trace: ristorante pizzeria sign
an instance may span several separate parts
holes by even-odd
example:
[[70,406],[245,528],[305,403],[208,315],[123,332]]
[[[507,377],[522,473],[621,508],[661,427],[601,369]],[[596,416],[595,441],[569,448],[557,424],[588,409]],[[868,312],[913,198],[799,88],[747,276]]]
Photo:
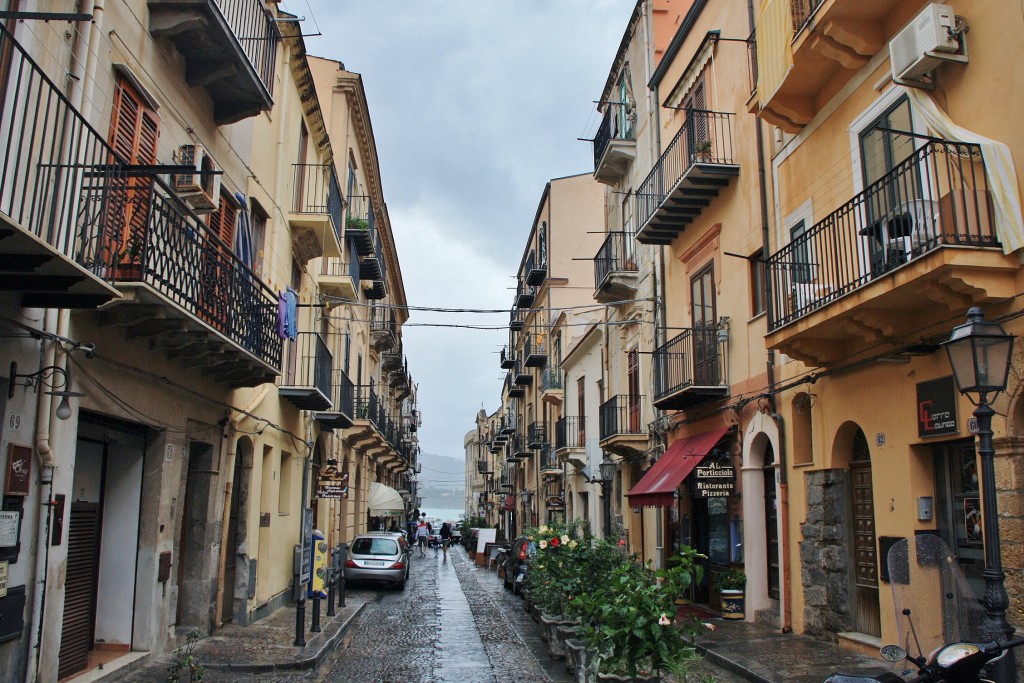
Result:
[[717,463],[696,467],[694,471],[695,481],[694,480],[696,498],[728,497],[735,489],[735,468],[730,465],[721,465]]

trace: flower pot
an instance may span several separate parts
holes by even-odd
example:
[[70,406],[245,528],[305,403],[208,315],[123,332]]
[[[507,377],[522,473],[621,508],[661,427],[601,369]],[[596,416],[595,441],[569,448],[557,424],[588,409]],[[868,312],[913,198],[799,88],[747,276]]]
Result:
[[583,641],[573,638],[569,638],[565,643],[567,667],[571,667],[570,671],[575,673],[575,679],[577,683],[591,683],[592,679],[589,669],[590,665],[590,656]]
[[635,677],[631,677],[627,675],[608,673],[598,671],[595,680],[601,683],[660,683],[661,679],[660,675],[652,674],[639,674]]
[[720,599],[723,618],[740,620],[744,618],[745,604],[745,598],[744,591],[740,589],[725,589],[720,591]]
[[563,648],[563,641],[559,637],[559,627],[574,626],[575,622],[563,619],[559,616],[544,613],[541,616],[540,622],[543,628],[541,638],[546,641],[548,655],[553,659],[559,659],[565,657],[565,652]]

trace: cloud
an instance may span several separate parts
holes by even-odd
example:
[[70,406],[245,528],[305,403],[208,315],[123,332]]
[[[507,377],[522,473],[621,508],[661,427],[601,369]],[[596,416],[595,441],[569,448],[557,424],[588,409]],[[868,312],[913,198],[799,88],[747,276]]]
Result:
[[[596,123],[595,106],[635,2],[625,0],[309,0],[283,2],[284,9],[304,17],[303,33],[323,32],[323,37],[306,37],[309,53],[343,61],[348,69],[363,74],[380,162],[383,186],[410,306],[510,309],[513,294],[507,287],[518,265],[544,185],[549,179],[593,170],[592,145],[576,140],[592,132]],[[508,332],[408,326],[403,334],[424,417],[420,437],[423,450],[461,458],[463,440],[482,404],[489,412],[499,404],[502,376],[496,355]],[[412,313],[410,323],[507,325],[508,315]]]

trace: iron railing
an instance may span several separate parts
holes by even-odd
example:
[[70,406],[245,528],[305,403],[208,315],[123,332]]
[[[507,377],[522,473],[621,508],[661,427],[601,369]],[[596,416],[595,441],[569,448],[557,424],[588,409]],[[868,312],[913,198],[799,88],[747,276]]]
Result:
[[350,379],[344,369],[337,369],[333,371],[333,378],[330,395],[333,406],[332,410],[350,417],[355,417],[355,410],[356,396],[355,387]]
[[608,145],[611,140],[635,140],[635,109],[627,104],[619,103],[609,103],[606,107],[600,126],[596,132],[593,144],[595,170],[600,164],[601,160]]
[[347,238],[348,246],[341,257],[330,257],[322,258],[321,275],[337,277],[349,277],[352,281],[353,288],[356,292],[360,292],[360,264],[356,255],[356,251],[352,238]]
[[556,421],[555,428],[555,449],[558,450],[569,448],[583,448],[586,442],[585,425],[585,418],[577,416],[567,416]]
[[599,438],[602,440],[621,435],[641,435],[645,433],[645,428],[641,419],[641,412],[643,399],[642,395],[627,394],[615,396],[601,404],[599,411]]
[[524,279],[519,279],[517,285],[515,301],[515,307],[522,309],[527,309],[533,306],[537,292],[537,288],[533,286],[527,285]]
[[510,320],[509,327],[511,331],[516,332],[521,331],[525,325],[525,321],[529,314],[529,309],[523,308],[513,308],[510,313]]
[[279,384],[295,386],[316,388],[325,397],[331,397],[331,391],[333,364],[333,357],[325,341],[319,333],[309,332],[299,332],[294,343],[291,347],[290,351],[295,354],[295,364],[285,375],[279,379]]
[[808,21],[816,10],[825,0],[792,0],[792,12],[794,33],[798,33]]
[[636,192],[637,214],[641,227],[647,224],[690,169],[697,163],[717,165],[733,164],[732,123],[733,114],[712,111],[691,109],[679,130],[644,181],[640,184]]
[[985,248],[1001,246],[994,228],[990,192],[979,145],[930,139],[891,171],[768,258],[767,269],[770,285],[770,330],[775,330],[807,315],[886,275],[890,271],[945,246]]
[[18,225],[97,276],[111,282],[141,279],[182,308],[272,367],[280,367],[281,341],[277,334],[277,297],[197,215],[185,207],[162,178],[139,172],[118,155],[74,107],[4,27],[0,25],[0,46],[4,71],[0,79],[4,95],[0,108],[0,125],[11,134],[0,152],[0,210]]
[[540,463],[540,470],[562,470],[562,466],[550,445],[546,445],[541,448],[538,459]]
[[301,214],[322,214],[330,217],[335,234],[340,245],[342,241],[342,218],[344,203],[333,164],[294,164],[294,177],[293,212]]
[[543,392],[555,390],[561,390],[563,386],[562,372],[559,365],[553,365],[549,364],[542,372],[541,381],[541,388]]
[[352,239],[359,256],[368,256],[373,253],[374,247],[377,241],[375,226],[375,214],[370,196],[362,195],[353,195],[348,198],[346,210],[345,227],[346,235]]
[[655,350],[653,356],[655,396],[655,403],[663,399],[689,387],[718,387],[727,386],[725,371],[724,341],[719,341],[717,328],[712,326],[687,329]]
[[613,272],[633,272],[637,271],[634,236],[632,232],[609,232],[594,259],[595,277],[595,289],[601,289]]
[[371,332],[378,332],[390,335],[393,340],[397,341],[397,331],[398,327],[394,309],[388,306],[371,305],[370,310],[370,326]]
[[542,421],[534,421],[528,426],[527,433],[527,443],[530,448],[538,449],[547,443],[547,432],[545,423]]
[[249,62],[260,78],[268,92],[272,95],[278,44],[280,35],[273,16],[266,8],[263,0],[213,0],[216,6],[240,45]]

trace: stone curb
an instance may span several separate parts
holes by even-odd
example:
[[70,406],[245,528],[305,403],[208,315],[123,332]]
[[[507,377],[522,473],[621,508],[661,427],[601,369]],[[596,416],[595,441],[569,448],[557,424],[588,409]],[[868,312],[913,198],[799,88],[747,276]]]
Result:
[[707,660],[720,667],[745,678],[754,683],[772,683],[772,682],[733,660],[698,642],[693,643],[698,652],[704,656]]
[[228,671],[242,673],[268,673],[307,670],[317,668],[328,654],[336,648],[344,634],[365,607],[365,602],[351,604],[347,615],[340,614],[327,624],[319,636],[323,636],[331,628],[333,632],[316,645],[308,645],[300,650],[295,658],[287,661],[269,662],[202,662],[206,670]]

